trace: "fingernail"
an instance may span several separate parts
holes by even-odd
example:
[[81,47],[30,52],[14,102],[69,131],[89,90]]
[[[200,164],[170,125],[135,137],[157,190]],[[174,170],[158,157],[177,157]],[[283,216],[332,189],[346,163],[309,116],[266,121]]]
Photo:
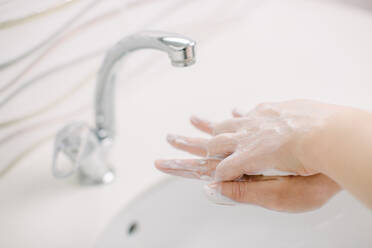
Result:
[[155,162],[155,166],[159,169],[179,169],[181,166],[181,162],[178,160],[156,160]]
[[242,111],[242,110],[238,108],[234,108],[232,111],[233,113],[239,115],[243,116],[244,115],[244,111]]
[[191,171],[184,171],[183,168],[184,170],[182,163],[178,160],[156,160],[155,163],[155,167],[163,172],[167,174],[179,176],[190,177],[192,173],[194,178],[195,176],[195,172]]
[[155,160],[154,165],[155,163],[155,167],[158,169],[161,169],[163,166],[162,167],[163,163],[164,160],[162,160],[158,159],[160,160]]
[[194,115],[193,116],[192,115],[190,119],[192,123],[197,124],[201,122],[201,119]]
[[167,141],[170,142],[170,143],[175,141],[178,137],[177,135],[172,134],[168,134],[166,138]]
[[176,135],[171,134],[167,135],[167,141],[172,145],[179,145],[185,147],[206,149],[206,145],[202,142],[193,142],[192,139],[177,135]]
[[190,117],[190,121],[194,124],[197,125],[201,123],[205,123],[209,125],[211,125],[210,121],[206,120],[202,118],[197,117],[197,116],[194,115]]
[[221,194],[220,185],[219,183],[211,183],[213,184],[205,185],[204,187],[204,191],[208,199],[215,203],[216,204],[222,205],[226,205],[233,206],[237,204],[238,203],[225,196]]

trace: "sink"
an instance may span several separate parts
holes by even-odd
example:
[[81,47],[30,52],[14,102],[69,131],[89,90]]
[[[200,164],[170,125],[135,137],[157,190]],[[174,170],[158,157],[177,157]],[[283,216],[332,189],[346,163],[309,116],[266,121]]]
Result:
[[[23,247],[86,247],[232,247],[237,244],[246,247],[372,247],[370,235],[372,214],[346,193],[339,194],[320,210],[303,214],[278,213],[252,206],[239,206],[231,207],[214,205],[205,198],[202,191],[203,183],[191,180],[167,179],[153,167],[155,158],[186,158],[186,154],[170,148],[165,141],[166,132],[194,136],[202,135],[189,126],[188,117],[192,114],[217,121],[229,118],[231,109],[235,107],[248,111],[258,103],[268,101],[281,101],[296,98],[306,98],[364,108],[372,107],[372,63],[372,28],[371,0],[309,0],[262,1],[254,8],[226,8],[229,1],[206,1],[214,10],[200,7],[200,1],[189,1],[184,5],[179,1],[146,1],[129,11],[124,11],[122,16],[102,24],[63,45],[36,69],[41,72],[69,59],[100,49],[154,19],[159,14],[159,21],[145,28],[181,33],[197,40],[197,62],[195,66],[178,70],[171,67],[165,55],[143,50],[123,63],[116,101],[118,135],[109,159],[117,173],[116,181],[106,187],[81,187],[72,180],[55,180],[50,171],[53,142],[45,143],[23,158],[11,172],[0,179],[0,247],[14,248]],[[45,79],[39,86],[20,95],[11,106],[14,111],[3,111],[1,115],[19,116],[53,101],[78,85],[81,80],[97,70],[101,59],[95,59]],[[93,80],[49,114],[52,119],[92,104]],[[32,143],[69,122],[61,118],[61,122],[30,132],[1,151],[5,157],[10,153],[22,151]],[[93,114],[88,110],[81,120],[91,120]],[[56,87],[51,87],[46,96],[44,90],[52,81]],[[175,10],[177,4],[179,11],[165,15],[163,12]],[[38,31],[43,29],[35,24],[32,29]],[[358,4],[367,6],[361,9],[353,6]],[[225,22],[224,16],[234,17]],[[7,38],[2,43],[12,43]],[[76,120],[77,114],[68,119]],[[60,22],[53,22],[52,28]],[[180,19],[180,11],[185,18]]]
[[[365,108],[372,106],[370,95],[371,83],[372,35],[369,31],[372,24],[372,17],[369,12],[340,6],[303,1],[299,4],[284,4],[271,0],[270,5],[250,14],[248,18],[219,36],[215,36],[208,44],[199,44],[197,63],[194,67],[173,72],[165,59],[158,61],[164,72],[161,76],[158,70],[145,72],[147,79],[158,78],[156,83],[147,83],[144,76],[131,81],[139,90],[117,100],[119,106],[128,106],[142,115],[132,114],[137,117],[118,123],[119,138],[112,154],[113,161],[122,161],[124,149],[134,151],[125,155],[125,161],[135,161],[135,165],[130,164],[125,178],[137,186],[146,182],[142,175],[149,172],[155,158],[168,157],[186,157],[183,153],[171,150],[162,140],[167,132],[199,136],[186,127],[188,113],[200,113],[210,120],[221,120],[228,117],[231,109],[236,106],[242,106],[247,110],[264,101],[278,101],[296,98],[307,98]],[[335,247],[339,248],[354,247],[363,248],[372,246],[372,213],[345,192],[340,193],[321,209],[303,214],[278,213],[254,206],[242,205],[231,207],[214,205],[205,198],[202,191],[203,183],[191,180],[175,179],[159,183],[138,197],[116,215],[98,240],[97,248],[126,247],[232,247],[236,246],[257,248],[266,247]],[[137,166],[146,165],[145,169],[135,175]],[[156,102],[156,108],[149,108],[148,102]],[[131,137],[131,148],[126,137]],[[141,130],[137,134],[131,130]],[[128,113],[129,109],[119,110]]]
[[202,185],[199,181],[183,179],[170,179],[159,183],[141,195],[118,214],[107,227],[97,244],[96,248],[137,247],[163,247],[223,248],[236,246],[262,248],[273,247],[280,248],[284,247],[323,248],[335,247],[342,248],[356,247],[360,248],[371,247],[372,241],[370,230],[372,223],[372,216],[369,211],[345,192],[339,194],[319,210],[300,214],[280,213],[249,205],[226,206],[216,205],[208,201],[203,194]]

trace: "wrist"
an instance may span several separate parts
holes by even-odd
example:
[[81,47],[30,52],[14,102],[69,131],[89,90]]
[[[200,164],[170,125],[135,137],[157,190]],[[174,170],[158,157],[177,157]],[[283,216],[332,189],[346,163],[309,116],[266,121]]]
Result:
[[346,108],[332,116],[325,121],[324,125],[315,127],[311,130],[300,137],[296,151],[298,159],[302,162],[305,167],[314,170],[332,177],[335,172],[351,166],[356,163],[364,162],[370,159],[372,164],[372,157],[369,155],[372,154],[372,114],[365,111],[351,108]]

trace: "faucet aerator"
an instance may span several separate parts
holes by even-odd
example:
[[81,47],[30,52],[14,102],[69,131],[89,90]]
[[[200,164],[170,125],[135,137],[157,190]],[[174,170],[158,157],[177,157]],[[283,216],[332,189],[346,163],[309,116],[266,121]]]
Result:
[[195,64],[196,60],[195,62],[195,59],[190,59],[192,60],[177,61],[173,61],[171,62],[173,66],[178,67],[187,67],[192,65]]

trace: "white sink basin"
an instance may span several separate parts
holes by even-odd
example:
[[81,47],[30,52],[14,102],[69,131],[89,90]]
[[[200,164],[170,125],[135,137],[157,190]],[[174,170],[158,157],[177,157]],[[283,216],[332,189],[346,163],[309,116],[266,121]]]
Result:
[[343,248],[357,247],[362,248],[371,247],[372,241],[371,231],[372,217],[370,211],[362,206],[345,193],[339,194],[321,209],[312,212],[297,214],[280,213],[249,205],[227,206],[220,206],[207,201],[202,192],[202,185],[199,181],[179,179],[165,181],[148,190],[120,212],[109,225],[98,243],[97,248],[150,247],[178,247],[209,248],[243,247],[266,248],[271,247],[280,248],[297,247],[308,248],[328,248],[332,247]]
[[[140,89],[119,99],[120,113],[135,110],[136,117],[122,122],[118,121],[118,139],[111,157],[113,161],[122,161],[124,149],[134,151],[125,155],[125,161],[136,161],[129,166],[127,178],[137,185],[145,182],[143,175],[150,169],[145,169],[134,175],[136,164],[152,165],[153,159],[163,156],[185,156],[185,154],[170,150],[165,142],[160,142],[168,131],[199,136],[186,127],[188,113],[202,113],[215,120],[228,118],[228,111],[235,106],[241,106],[248,110],[261,101],[277,101],[298,98],[308,98],[366,108],[370,108],[372,104],[370,96],[371,88],[372,32],[372,16],[367,12],[341,6],[302,1],[298,5],[293,0],[288,6],[274,1],[258,11],[253,13],[242,23],[233,27],[219,36],[213,37],[208,44],[199,44],[197,64],[184,70],[175,70],[169,66],[166,58],[158,61],[166,73],[160,75],[158,70],[147,71],[146,76],[134,78],[131,83]],[[253,206],[241,206],[231,207],[212,205],[203,195],[201,182],[179,179],[161,183],[138,198],[113,219],[96,246],[105,248],[118,247],[252,247],[284,247],[322,247],[327,248],[372,247],[372,213],[343,191],[320,210],[302,214],[291,214],[274,212]],[[155,102],[157,107],[149,107],[148,102]],[[156,83],[149,84],[150,79],[157,77]],[[133,137],[131,145],[125,137]],[[131,130],[141,130],[136,133]]]

